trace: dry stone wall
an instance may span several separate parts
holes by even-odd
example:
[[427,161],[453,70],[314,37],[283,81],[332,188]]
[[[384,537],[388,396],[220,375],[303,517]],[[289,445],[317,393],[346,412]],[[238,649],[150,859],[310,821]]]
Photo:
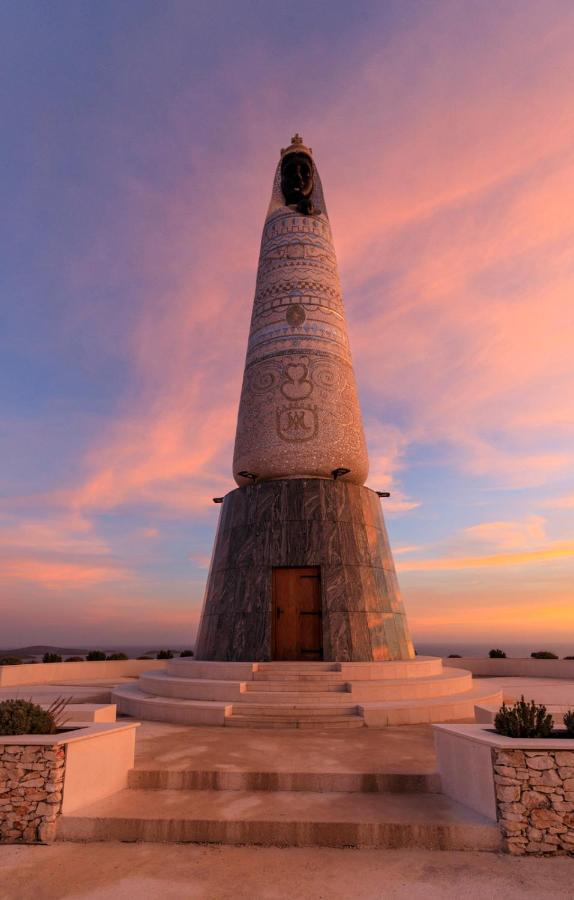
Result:
[[574,854],[574,751],[516,750],[494,750],[493,752],[494,777],[498,816],[507,851],[515,855],[534,854],[552,855],[561,854]]
[[61,808],[65,761],[65,747],[54,745],[20,745],[6,744],[0,746],[0,843],[47,843],[55,840],[56,820]]

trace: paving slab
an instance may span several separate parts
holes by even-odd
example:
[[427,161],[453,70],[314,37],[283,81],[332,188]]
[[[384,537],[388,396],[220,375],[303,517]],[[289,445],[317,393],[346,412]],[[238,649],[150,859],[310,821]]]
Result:
[[572,859],[516,858],[503,855],[472,852],[409,850],[235,847],[143,843],[139,844],[102,843],[92,844],[61,843],[50,846],[0,846],[0,900],[153,900],[332,900],[491,900],[502,897],[506,900],[539,900],[543,897],[572,898]]
[[426,725],[391,727],[381,730],[360,729],[351,733],[315,730],[307,732],[295,730],[231,729],[177,725],[144,721],[137,732],[135,769],[255,772],[368,773],[430,774],[436,772],[436,760],[431,727]]

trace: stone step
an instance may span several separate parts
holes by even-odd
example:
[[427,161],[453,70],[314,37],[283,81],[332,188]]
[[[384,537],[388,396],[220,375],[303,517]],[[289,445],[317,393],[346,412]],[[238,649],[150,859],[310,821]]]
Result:
[[386,727],[392,725],[407,725],[454,721],[466,719],[474,719],[474,707],[480,697],[486,702],[501,704],[502,700],[502,690],[478,683],[469,689],[459,694],[417,699],[387,701],[363,702],[358,704],[359,713],[364,716],[366,724],[371,727]]
[[407,848],[496,851],[501,846],[498,825],[439,794],[366,794],[303,792],[184,791],[128,790],[62,817],[58,820],[58,838],[65,841],[116,841],[181,842],[297,846]]
[[280,715],[284,717],[329,718],[336,716],[352,716],[360,714],[356,704],[333,704],[325,702],[319,703],[310,702],[306,704],[287,702],[277,702],[274,697],[272,704],[255,704],[248,702],[239,704],[233,703],[231,709],[231,714],[254,715],[263,717]]
[[205,770],[174,768],[150,768],[133,768],[128,774],[128,786],[133,789],[177,790],[252,791],[290,791],[368,793],[436,793],[440,791],[440,779],[438,773],[372,772],[276,771]]
[[301,692],[292,690],[288,692],[273,691],[253,692],[245,692],[240,695],[237,701],[242,705],[273,706],[328,706],[338,707],[348,705],[356,706],[349,692],[337,692],[325,691]]
[[[281,721],[293,727],[293,713],[284,716],[286,709],[299,711],[295,727],[306,718],[305,713],[309,713],[307,726],[332,727],[325,722],[333,712],[338,719],[354,718],[370,727],[386,727],[392,725],[416,724],[473,719],[475,704],[493,705],[502,703],[501,689],[493,689],[486,679],[459,693],[423,698],[395,700],[364,700],[357,698],[353,704],[353,695],[326,693],[324,701],[311,700],[309,695],[297,698],[296,703],[282,704],[280,692],[268,696],[267,702],[253,702],[253,694],[240,694],[238,701],[193,700],[152,695],[141,691],[137,685],[121,685],[113,690],[113,699],[120,713],[143,719],[183,724],[224,725],[233,721],[233,727],[278,727]],[[352,716],[340,715],[347,705],[355,712]],[[276,719],[273,725],[264,721],[272,716]],[[319,707],[326,713],[323,717],[318,712]],[[236,714],[232,715],[234,705]]]
[[281,672],[283,671],[292,673],[301,672],[339,672],[341,663],[335,662],[313,661],[306,662],[301,661],[272,661],[268,662],[261,662],[256,665],[259,672]]
[[318,730],[333,729],[345,729],[362,728],[365,724],[364,719],[358,715],[317,716],[287,715],[277,712],[273,715],[261,716],[257,714],[247,714],[236,713],[226,716],[224,723],[226,727],[240,727],[254,729],[293,728]]
[[345,683],[348,679],[343,677],[342,672],[312,672],[314,671],[294,673],[286,671],[276,672],[270,671],[258,671],[253,674],[253,682],[274,682],[279,679],[284,682],[314,682],[333,683],[338,684]]
[[330,682],[325,679],[332,677],[332,673],[317,673],[310,681],[304,681],[298,676],[286,681],[284,676],[279,680],[236,681],[203,678],[185,678],[162,672],[149,672],[141,675],[138,684],[138,688],[149,695],[195,700],[228,702],[239,701],[266,702],[267,697],[274,697],[277,702],[293,702],[299,697],[306,702],[308,697],[335,703],[350,699],[358,701],[401,700],[443,696],[460,693],[473,687],[471,673],[453,668],[436,676],[414,678]]
[[152,672],[141,674],[137,686],[144,692],[156,696],[194,700],[231,702],[240,698],[246,683],[239,681],[224,680],[201,678],[186,678],[170,675],[164,672]]
[[348,682],[334,682],[323,680],[316,682],[315,681],[287,680],[281,677],[281,680],[272,680],[268,679],[248,682],[244,682],[244,687],[245,693],[253,694],[260,693],[279,692],[322,693],[328,692],[334,694],[339,693],[348,694],[350,686]]
[[272,692],[283,698],[305,693],[323,697],[326,690],[359,702],[421,699],[459,694],[472,688],[472,675],[468,671],[453,668],[436,676],[429,676],[418,679],[408,678],[392,680],[343,682],[339,684],[326,684],[319,680],[310,683],[298,681],[263,682],[259,681],[245,683],[240,699],[244,702],[246,695],[250,698],[260,694],[268,695]]
[[443,668],[441,658],[418,656],[413,659],[405,660],[370,662],[241,662],[206,661],[179,658],[168,661],[166,671],[168,675],[183,678],[240,681],[249,681],[271,675],[271,681],[283,674],[289,677],[322,674],[340,681],[362,681],[427,677],[440,674]]
[[201,701],[153,696],[141,691],[137,685],[122,685],[113,690],[113,698],[121,714],[127,715],[140,719],[190,725],[224,725],[226,714],[231,713],[231,704],[219,701]]

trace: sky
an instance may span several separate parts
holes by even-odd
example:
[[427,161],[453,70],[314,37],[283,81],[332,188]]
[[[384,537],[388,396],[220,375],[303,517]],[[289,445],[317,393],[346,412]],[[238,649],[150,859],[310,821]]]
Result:
[[271,3],[266,0],[23,0],[0,8],[0,232],[0,647],[37,643],[189,643],[197,625],[218,513],[210,498],[230,491],[233,443],[261,232],[279,151],[297,130],[314,149],[333,228],[371,463],[368,486],[393,493],[384,508],[411,630],[416,641],[463,640],[551,642],[574,640],[574,7],[571,0],[354,0],[314,0]]

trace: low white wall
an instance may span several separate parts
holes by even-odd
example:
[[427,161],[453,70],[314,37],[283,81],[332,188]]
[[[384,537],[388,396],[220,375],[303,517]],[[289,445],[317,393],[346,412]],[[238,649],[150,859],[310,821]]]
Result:
[[96,730],[84,739],[70,742],[66,748],[66,759],[61,813],[65,814],[127,788],[128,772],[134,764],[136,729],[139,723],[134,723],[124,726],[120,725],[107,730]]
[[497,820],[495,787],[492,761],[492,749],[490,745],[466,738],[466,733],[456,726],[447,727],[435,725],[433,727],[438,769],[443,793],[462,804],[495,821]]
[[443,666],[461,668],[472,672],[474,676],[491,677],[565,678],[574,680],[574,660],[554,660],[523,658],[492,659],[488,658],[443,658]]
[[82,681],[88,679],[110,679],[128,677],[137,677],[145,671],[164,669],[168,660],[130,660],[111,661],[44,663],[0,666],[0,687],[5,687],[32,684],[60,683],[71,681]]

